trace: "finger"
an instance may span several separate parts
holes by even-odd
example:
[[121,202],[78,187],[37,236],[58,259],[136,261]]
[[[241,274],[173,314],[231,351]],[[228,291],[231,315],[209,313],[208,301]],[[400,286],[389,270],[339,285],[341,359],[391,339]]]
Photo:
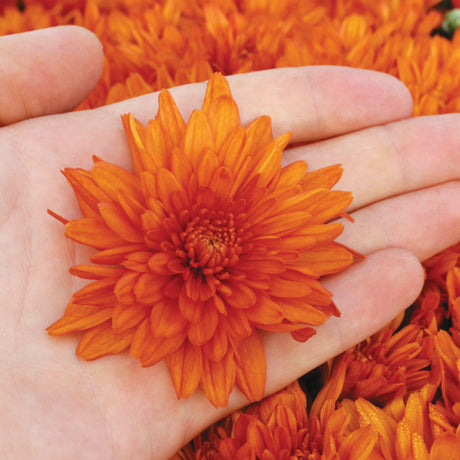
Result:
[[425,260],[429,257],[454,244],[460,240],[460,181],[453,181],[436,186],[408,193],[378,202],[351,213],[355,223],[343,220],[345,228],[338,240],[363,254],[367,254],[390,247],[397,247],[409,250],[420,260]]
[[325,281],[324,285],[334,294],[334,300],[341,312],[341,317],[329,319],[325,324],[317,328],[317,334],[304,343],[295,342],[288,334],[268,334],[265,344],[267,359],[267,393],[271,393],[293,381],[302,375],[378,331],[415,300],[423,286],[424,272],[418,260],[409,252],[398,249],[388,249],[373,254],[344,272]]
[[[321,138],[399,119],[409,116],[413,107],[408,90],[395,78],[385,74],[366,70],[327,66],[275,69],[228,77],[232,91],[240,110],[241,120],[244,127],[257,116],[271,115],[274,136],[293,130],[293,141],[304,141]],[[53,134],[49,151],[55,153],[60,167],[73,164],[88,168],[91,164],[90,158],[82,158],[81,151],[89,151],[105,159],[126,167],[131,166],[127,151],[127,144],[120,119],[121,114],[130,112],[144,124],[155,116],[158,109],[158,92],[89,111],[69,113],[58,119],[54,118],[47,121]],[[198,83],[170,89],[186,121],[193,110],[202,106],[206,83]],[[37,136],[41,137],[47,126],[36,126]],[[28,129],[33,130],[34,126],[29,124]]]
[[[274,69],[227,77],[232,93],[239,107],[243,125],[262,115],[269,115],[272,119],[274,134],[279,135],[289,131],[293,131],[293,142],[308,141],[324,138],[410,116],[412,109],[412,101],[407,89],[400,81],[389,75],[372,71],[334,66],[312,66],[295,68]],[[171,89],[171,93],[175,99],[186,120],[193,109],[200,108],[207,83],[199,83]],[[157,110],[157,94],[132,99],[113,105],[112,109],[119,113],[129,111],[144,122],[151,118]]]
[[94,86],[101,72],[103,59],[102,48],[97,38],[90,32],[80,27],[70,26],[57,27],[1,37],[0,42],[0,86],[2,90],[0,94],[0,125],[10,124],[28,118],[71,110],[81,103]]
[[298,147],[286,152],[284,159],[286,163],[299,159],[305,159],[312,170],[338,163],[343,165],[344,173],[338,185],[341,190],[352,190],[354,199],[349,211],[359,208],[375,201],[437,184],[443,182],[460,178],[460,133],[458,129],[460,122],[460,114],[443,115],[413,118],[393,123],[380,127],[376,127],[303,147]]

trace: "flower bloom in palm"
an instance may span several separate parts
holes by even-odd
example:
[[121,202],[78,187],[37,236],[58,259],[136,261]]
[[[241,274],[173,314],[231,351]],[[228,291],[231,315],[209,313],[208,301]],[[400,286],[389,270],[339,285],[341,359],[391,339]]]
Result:
[[340,271],[352,263],[353,253],[333,240],[342,232],[342,224],[326,222],[342,214],[351,201],[351,193],[330,190],[342,174],[339,165],[308,173],[306,163],[300,161],[281,168],[281,156],[290,139],[289,133],[273,139],[270,117],[259,117],[245,128],[241,126],[238,109],[225,78],[217,73],[209,81],[202,109],[194,111],[186,125],[168,91],[160,93],[158,115],[145,127],[129,115],[122,116],[133,159],[133,173],[97,158],[93,170],[67,169],[63,172],[74,190],[84,218],[64,222],[67,238],[96,249],[90,264],[73,266],[70,271],[74,275],[94,281],[74,294],[62,318],[47,329],[52,336],[85,330],[77,349],[77,356],[89,360],[128,349],[145,366],[152,366],[165,357],[178,397],[189,397],[199,385],[214,405],[224,407],[235,384],[251,401],[263,398],[266,362],[259,331],[289,332],[297,340],[306,341],[329,316],[339,314],[329,292],[321,286],[318,277]]

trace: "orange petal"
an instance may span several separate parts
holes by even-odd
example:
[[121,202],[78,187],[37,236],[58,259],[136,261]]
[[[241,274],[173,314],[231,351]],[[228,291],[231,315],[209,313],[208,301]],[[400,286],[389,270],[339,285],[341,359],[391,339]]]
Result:
[[150,313],[150,308],[144,306],[139,304],[129,304],[129,305],[118,303],[115,308],[113,312],[112,319],[112,325],[114,332],[120,333],[128,330],[136,326],[144,320]]
[[154,304],[160,300],[164,297],[165,284],[169,281],[169,277],[167,277],[149,273],[142,273],[136,281],[135,287],[133,289],[135,296],[136,301],[143,304],[148,305]]
[[200,163],[202,153],[207,150],[214,151],[214,137],[209,124],[208,119],[202,111],[194,110],[187,125],[185,133],[183,150],[185,154],[190,160],[191,163],[195,170],[197,170]]
[[78,201],[81,210],[84,217],[93,217],[99,214],[97,204],[103,201],[110,201],[109,197],[93,180],[89,172],[81,169],[66,168],[62,172],[68,181],[72,188]]
[[106,321],[111,318],[115,307],[104,308],[99,306],[70,303],[67,307],[63,317],[47,328],[48,333],[51,335],[61,335],[76,331],[80,331],[94,327]]
[[206,344],[203,348],[204,359],[209,359],[213,361],[220,361],[225,355],[227,351],[228,347],[228,340],[227,335],[222,325],[218,323],[213,335]]
[[168,168],[171,162],[170,153],[173,146],[172,144],[165,134],[165,132],[158,120],[150,120],[146,129],[146,150],[152,157],[153,162],[152,166],[145,168],[153,173],[157,170],[153,167],[153,163],[157,168]]
[[157,177],[157,190],[158,196],[166,212],[170,213],[175,209],[171,203],[171,195],[175,192],[182,192],[184,191],[181,184],[177,180],[175,176],[168,170],[164,168],[160,168],[158,172]]
[[125,260],[123,260],[122,265],[129,270],[141,273],[146,273],[151,272],[148,265],[148,261],[151,256],[151,251],[136,251],[126,256]]
[[256,119],[245,128],[246,136],[245,142],[241,153],[244,157],[255,154],[262,148],[267,144],[273,140],[272,136],[271,121],[270,117],[266,116],[262,116]]
[[146,318],[140,325],[136,331],[131,344],[130,352],[132,356],[140,360],[144,367],[152,366],[163,359],[168,355],[172,353],[180,347],[186,337],[185,333],[181,334],[177,334],[169,338],[159,337],[154,337],[151,331],[150,319]]
[[121,191],[117,196],[117,200],[119,204],[129,219],[134,225],[136,227],[141,227],[141,215],[146,211],[145,207],[138,202],[135,198],[125,192]]
[[338,451],[338,458],[362,460],[366,460],[370,458],[375,445],[378,439],[377,434],[370,425],[363,428],[358,429],[350,433],[343,441]]
[[[277,458],[271,453],[276,451],[275,449],[282,449],[278,442],[276,448],[272,433],[276,435],[269,427],[260,420],[256,419],[251,419],[247,427],[246,434],[247,442],[254,450],[257,459],[270,460]],[[271,456],[266,455],[270,451]],[[291,449],[287,450],[291,452]],[[281,450],[276,450],[278,452]]]
[[226,198],[228,197],[232,188],[233,182],[233,176],[231,170],[223,166],[219,166],[210,177],[209,186],[213,193],[220,195]]
[[395,458],[394,448],[395,444],[395,434],[397,425],[393,418],[386,413],[381,409],[375,406],[370,402],[362,398],[358,398],[355,402],[356,408],[360,416],[360,425],[363,427],[369,424],[375,429],[382,439],[382,445],[388,446],[389,450],[390,458]]
[[322,311],[320,309],[308,304],[302,299],[297,299],[281,300],[277,301],[279,306],[282,310],[286,319],[293,323],[297,323],[315,326],[323,324],[327,320],[328,316]]
[[234,309],[228,309],[227,316],[221,319],[226,331],[229,336],[237,338],[248,337],[252,332],[252,328],[245,314],[244,310]]
[[130,113],[122,115],[122,121],[130,148],[133,161],[134,170],[136,174],[139,174],[146,169],[145,160],[146,155],[145,150],[145,128],[140,122],[134,119],[133,115]]
[[187,341],[186,341],[174,352],[167,356],[166,360],[178,398],[187,398],[191,396],[199,384],[202,371],[202,357],[201,348],[194,346]]
[[446,433],[437,434],[434,440],[430,453],[430,459],[434,460],[439,459],[448,459],[455,451],[456,453],[460,452],[460,437],[452,433]]
[[151,321],[151,331],[154,336],[159,337],[170,337],[182,333],[187,325],[187,321],[182,316],[175,302],[164,299],[163,301],[158,302],[152,307],[150,319]]
[[159,100],[159,109],[156,118],[161,124],[162,129],[169,134],[169,136],[174,146],[179,146],[185,130],[185,123],[180,113],[174,100],[168,91],[164,90],[160,93],[158,100]]
[[290,265],[290,268],[306,274],[318,277],[331,274],[336,273],[351,265],[353,262],[353,255],[349,250],[333,243],[311,248],[307,251],[300,253],[299,257],[295,262]]
[[305,342],[310,338],[316,334],[316,330],[312,328],[308,327],[297,330],[291,332],[291,336],[297,341],[301,342]]
[[142,193],[145,198],[148,208],[155,210],[155,208],[150,205],[150,199],[157,199],[158,197],[157,193],[156,180],[156,175],[148,171],[145,171],[140,174],[140,185]]
[[117,267],[106,267],[94,265],[89,265],[84,264],[80,265],[76,265],[70,268],[69,271],[72,275],[77,276],[84,279],[91,279],[98,280],[111,277],[113,278],[120,277],[126,273],[126,269]]
[[194,171],[190,158],[186,155],[182,149],[176,148],[171,154],[171,165],[170,170],[184,189],[187,189],[189,183]]
[[213,335],[218,325],[219,315],[211,302],[207,302],[206,306],[203,312],[202,319],[195,323],[190,324],[188,331],[188,338],[191,343],[196,346],[201,346],[210,339]]
[[271,277],[269,283],[270,288],[269,293],[276,297],[296,298],[300,297],[304,297],[310,294],[313,290],[306,284],[301,282],[275,277]]
[[274,256],[266,255],[255,255],[249,254],[241,257],[239,262],[237,268],[243,272],[262,274],[278,274],[283,272],[286,270],[284,262],[282,258]]
[[227,284],[230,289],[232,290],[232,294],[225,299],[226,303],[235,308],[242,309],[248,308],[256,303],[257,299],[255,292],[249,287],[242,282],[235,281]]
[[119,353],[128,348],[134,335],[134,330],[129,330],[119,334],[114,332],[112,328],[111,322],[105,322],[85,332],[81,339],[76,352],[77,356],[86,360],[93,360],[106,355]]
[[270,421],[274,420],[275,426],[279,429],[275,429],[275,441],[280,447],[280,449],[285,449],[290,450],[294,448],[297,440],[297,421],[295,416],[291,409],[283,405],[278,405],[275,409]]
[[219,150],[229,136],[240,126],[240,120],[238,108],[235,102],[231,96],[221,96],[212,103],[206,113],[208,119],[214,136],[215,144],[215,149]]
[[313,216],[307,221],[312,224],[322,224],[336,217],[350,205],[352,201],[352,194],[349,192],[335,191],[331,191],[319,204],[315,206],[311,212]]
[[216,175],[219,164],[218,160],[213,150],[207,150],[202,152],[198,161],[197,166],[196,179],[197,177],[197,183],[199,187],[208,187],[212,177]]
[[323,188],[331,189],[338,181],[342,175],[344,169],[339,165],[333,165],[317,170],[309,172],[305,175],[301,181],[301,184],[304,190],[310,189]]
[[276,323],[272,324],[264,324],[255,322],[251,324],[254,328],[273,332],[288,332],[290,333],[304,329],[305,329],[305,326],[301,324],[295,324],[287,322]]
[[167,265],[176,259],[167,254],[163,252],[159,252],[155,253],[149,257],[148,264],[150,269],[153,274],[162,275],[172,275],[171,269]]
[[280,323],[283,319],[283,312],[276,302],[272,301],[267,295],[261,295],[257,297],[257,301],[255,305],[249,308],[244,312],[249,321],[253,323],[270,324],[276,324]]
[[114,232],[109,228],[101,217],[97,216],[98,217],[93,217],[73,220],[68,222],[65,226],[65,235],[69,238],[79,243],[99,249],[105,249],[114,248],[118,246],[126,246],[127,241]]
[[210,108],[215,102],[218,99],[223,96],[231,96],[230,88],[227,79],[221,74],[216,71],[211,77],[208,82],[204,99],[201,110],[207,115]]
[[118,247],[113,248],[101,251],[91,256],[90,261],[96,264],[113,265],[119,265],[130,253],[146,249],[145,245],[139,244],[137,245],[129,245]]
[[116,297],[113,291],[116,284],[119,280],[119,276],[115,278],[105,278],[88,284],[78,291],[73,294],[73,300],[80,304],[103,305],[108,305],[112,306],[116,304]]
[[259,182],[260,186],[265,187],[272,179],[281,168],[282,149],[274,141],[264,146],[264,148],[257,154],[257,158],[253,159],[252,173],[255,175],[259,174],[260,177]]
[[130,221],[118,205],[111,203],[104,202],[99,204],[98,206],[100,213],[106,224],[112,231],[128,242],[133,243],[142,243],[144,240],[144,234],[132,225]]
[[307,163],[304,161],[295,161],[280,169],[281,171],[280,177],[278,182],[278,186],[292,186],[297,184],[305,175],[307,173],[308,167]]
[[178,303],[180,311],[183,317],[192,323],[195,323],[201,320],[204,309],[204,303],[199,300],[192,300],[188,295],[184,286],[179,293]]
[[208,360],[203,360],[203,369],[201,379],[201,386],[208,399],[216,407],[227,407],[229,396],[233,388],[235,381],[235,364],[233,358],[233,353],[229,350],[222,360],[216,362]]
[[245,395],[250,402],[257,401],[263,398],[265,386],[266,372],[266,363],[264,349],[258,333],[254,330],[251,335],[240,340],[235,354],[236,374],[236,382],[239,388]]
[[138,280],[141,275],[135,272],[129,272],[129,271],[119,279],[114,288],[114,292],[117,297],[119,301],[127,304],[136,303],[136,299],[134,295],[134,288]]
[[222,164],[235,174],[238,172],[245,158],[241,153],[242,148],[244,144],[246,135],[244,128],[238,127],[231,133],[227,137],[220,148],[217,152],[218,157]]
[[258,234],[262,233],[267,234],[282,235],[283,232],[288,231],[290,233],[294,231],[305,223],[311,218],[310,214],[304,211],[295,211],[275,215],[260,222],[255,226],[254,233]]
[[139,202],[143,203],[143,196],[141,192],[139,182],[137,177],[123,168],[114,164],[100,160],[96,162],[91,171],[91,176],[101,189],[114,201],[116,201],[118,194],[123,191],[132,196]]

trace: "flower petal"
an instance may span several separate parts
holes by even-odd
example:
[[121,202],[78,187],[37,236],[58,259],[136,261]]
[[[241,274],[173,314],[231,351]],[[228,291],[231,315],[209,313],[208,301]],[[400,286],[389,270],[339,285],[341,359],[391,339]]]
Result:
[[84,217],[94,217],[99,215],[97,204],[103,201],[110,201],[110,197],[95,183],[91,176],[90,172],[80,169],[65,168],[62,172],[68,181],[72,188],[78,201],[81,210]]
[[204,303],[200,300],[194,300],[189,297],[187,293],[185,288],[183,287],[179,294],[178,303],[180,311],[183,317],[192,323],[196,323],[201,320],[203,314],[204,308]]
[[92,328],[106,321],[111,318],[115,307],[106,308],[92,305],[82,305],[71,302],[67,307],[63,317],[47,328],[48,333],[51,335],[60,335],[76,331],[79,331]]
[[114,332],[112,328],[111,322],[106,322],[90,329],[84,333],[77,348],[76,354],[79,357],[86,360],[93,360],[106,355],[119,353],[129,347],[135,332],[130,330],[119,333]]
[[143,233],[133,226],[121,208],[113,203],[103,202],[105,203],[99,203],[98,207],[102,218],[103,218],[107,226],[115,233],[128,242],[133,243],[141,243],[144,241],[144,237]]
[[186,128],[183,148],[185,155],[189,158],[191,163],[195,170],[197,170],[202,158],[202,153],[209,150],[214,152],[214,137],[209,124],[208,119],[202,111],[194,110],[192,113]]
[[104,250],[97,253],[90,257],[90,261],[95,264],[114,265],[118,265],[132,252],[143,250],[146,248],[143,244],[134,245],[130,245],[122,246]]
[[180,113],[174,100],[168,91],[161,91],[158,99],[159,101],[159,107],[156,119],[159,121],[164,132],[167,132],[174,146],[179,146],[185,129],[185,123]]
[[203,369],[201,379],[201,386],[208,399],[216,407],[226,407],[228,404],[228,399],[235,382],[236,369],[232,351],[228,350],[223,359],[219,361],[203,360]]
[[251,335],[239,341],[237,350],[235,354],[236,372],[236,382],[239,388],[251,402],[260,400],[264,396],[266,372],[266,365],[264,349],[258,333],[254,330]]
[[137,177],[121,167],[98,159],[95,163],[91,171],[91,176],[100,188],[115,202],[120,191],[123,191],[132,196],[139,202],[142,203],[143,199]]
[[161,300],[164,296],[164,290],[166,285],[170,278],[156,275],[149,273],[144,273],[137,278],[136,283],[133,289],[137,302],[147,305],[153,304]]
[[219,322],[212,336],[203,348],[203,354],[204,358],[213,361],[220,361],[225,355],[227,351],[228,347],[228,338],[223,326]]
[[187,324],[187,322],[180,312],[176,302],[163,299],[155,304],[152,308],[150,317],[151,323],[151,331],[154,336],[159,337],[171,337],[178,334],[181,334],[184,330]]
[[126,331],[133,328],[143,321],[150,314],[150,308],[144,306],[140,304],[133,304],[125,305],[127,304],[118,303],[115,308],[113,312],[112,319],[112,327],[115,333],[120,333]]
[[152,334],[150,320],[148,317],[140,324],[135,333],[131,343],[130,352],[133,357],[139,359],[144,367],[152,366],[179,348],[182,344],[186,336],[185,333],[175,335],[171,337],[156,337]]
[[219,315],[212,302],[207,302],[200,321],[190,324],[188,331],[188,338],[191,344],[197,346],[201,346],[206,342],[213,336],[218,324],[219,319]]
[[167,356],[166,360],[178,398],[187,398],[191,396],[199,384],[202,371],[202,355],[201,348],[193,345],[186,341],[175,352]]
[[302,299],[291,299],[287,300],[280,299],[278,302],[279,308],[283,311],[285,318],[291,322],[315,326],[323,324],[327,320],[328,316],[320,309],[308,304]]
[[77,276],[84,279],[88,279],[99,280],[105,278],[113,278],[120,277],[126,273],[126,269],[119,267],[103,267],[95,265],[89,265],[84,264],[80,265],[76,265],[70,268],[69,271],[72,275]]
[[232,97],[223,95],[218,98],[213,104],[209,106],[209,110],[205,111],[211,126],[215,141],[215,149],[219,150],[226,140],[240,125],[240,120],[238,108]]
[[98,249],[107,249],[114,248],[118,246],[126,246],[127,241],[109,228],[101,217],[97,216],[98,217],[93,217],[71,220],[65,226],[65,236],[79,243]]

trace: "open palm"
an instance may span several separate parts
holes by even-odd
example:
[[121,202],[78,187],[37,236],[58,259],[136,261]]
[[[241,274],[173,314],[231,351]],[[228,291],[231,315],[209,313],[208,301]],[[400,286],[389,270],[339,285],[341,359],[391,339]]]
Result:
[[[90,251],[64,239],[62,225],[45,213],[48,207],[69,219],[80,217],[77,203],[59,170],[65,167],[91,168],[91,154],[129,169],[129,152],[120,120],[121,113],[131,112],[144,123],[157,111],[157,94],[149,95],[91,111],[46,116],[70,110],[84,98],[97,79],[102,59],[99,45],[91,33],[68,26],[0,39],[0,73],[3,87],[9,88],[6,99],[0,99],[0,119],[6,126],[0,129],[0,244],[2,259],[0,266],[0,408],[0,451],[8,453],[6,458],[91,459],[168,458],[194,435],[227,413],[245,404],[244,397],[235,390],[226,409],[215,409],[199,391],[186,401],[177,399],[164,362],[145,370],[127,354],[111,356],[92,362],[81,361],[74,355],[79,336],[50,338],[44,330],[60,316],[79,282],[67,273],[70,266],[87,261]],[[331,67],[312,67],[267,71],[228,78],[244,124],[263,114],[271,115],[275,135],[293,130],[293,142],[309,144],[290,148],[284,160],[306,159],[312,169],[342,162],[345,172],[339,189],[353,191],[355,199],[349,211],[356,223],[347,223],[340,240],[368,257],[325,282],[343,316],[329,320],[305,345],[294,341],[286,334],[268,334],[264,336],[268,367],[267,395],[378,330],[416,298],[423,284],[423,271],[419,262],[460,240],[460,160],[459,114],[407,120],[411,112],[411,101],[406,89],[393,78],[373,72]],[[170,90],[185,118],[203,102],[204,83]],[[22,57],[11,66],[7,58],[20,48]]]

